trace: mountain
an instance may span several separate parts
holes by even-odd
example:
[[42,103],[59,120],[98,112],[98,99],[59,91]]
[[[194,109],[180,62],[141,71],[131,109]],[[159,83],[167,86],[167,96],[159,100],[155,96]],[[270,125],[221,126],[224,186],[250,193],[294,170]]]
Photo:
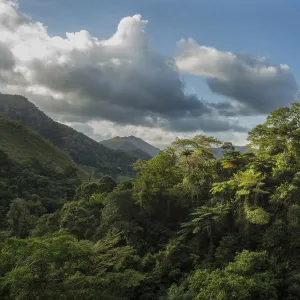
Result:
[[111,139],[101,141],[100,143],[104,145],[109,148],[116,150],[121,150],[132,154],[137,156],[142,159],[148,159],[155,156],[160,150],[150,144],[139,138],[132,136],[124,137],[120,137],[118,136]]
[[116,177],[119,175],[126,176],[132,176],[134,173],[131,165],[136,161],[137,157],[125,152],[110,149],[88,137],[82,133],[78,132],[72,128],[54,121],[23,96],[15,95],[0,94],[0,113],[5,119],[12,120],[19,120],[23,125],[30,126],[45,138],[49,140],[55,145],[70,155],[76,163],[81,165],[90,172],[95,173],[99,176],[106,174]]
[[73,171],[79,175],[79,177],[87,179],[87,175],[76,164],[69,155],[46,140],[36,132],[16,121],[7,121],[0,117],[0,151],[5,152],[8,158],[22,165],[26,166],[30,165],[34,162],[38,162],[43,167],[52,170],[57,173],[63,174],[69,169],[73,169]]

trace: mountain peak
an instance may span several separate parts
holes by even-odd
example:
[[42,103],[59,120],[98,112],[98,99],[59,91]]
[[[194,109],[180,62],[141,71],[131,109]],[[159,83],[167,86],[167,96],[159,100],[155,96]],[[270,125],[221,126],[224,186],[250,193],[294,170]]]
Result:
[[136,155],[130,155],[126,152],[116,151],[112,150],[97,142],[82,133],[78,132],[72,128],[57,122],[53,120],[40,110],[36,106],[23,96],[15,95],[0,94],[0,113],[4,119],[11,120],[19,120],[23,125],[31,127],[45,138],[70,155],[76,163],[93,169],[102,174],[108,174],[113,176],[122,175],[131,176],[134,172],[131,166],[136,159]]
[[111,139],[100,141],[100,143],[112,149],[119,150],[121,150],[135,155],[143,159],[147,159],[155,156],[155,155],[161,150],[146,142],[140,138],[130,135],[131,136],[123,137],[115,137]]

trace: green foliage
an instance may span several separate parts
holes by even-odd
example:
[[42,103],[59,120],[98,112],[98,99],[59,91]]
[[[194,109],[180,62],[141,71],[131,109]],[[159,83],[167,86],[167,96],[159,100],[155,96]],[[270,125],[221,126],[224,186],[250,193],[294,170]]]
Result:
[[223,269],[217,269],[213,271],[199,269],[189,278],[185,284],[185,287],[176,288],[175,286],[170,290],[167,299],[191,299],[208,300],[212,299],[229,300],[263,299],[278,299],[276,291],[277,282],[269,263],[267,256],[265,252],[252,252],[244,251],[236,256],[235,262],[230,263]]
[[177,138],[172,144],[174,148],[179,150],[180,151],[184,151],[181,153],[185,156],[193,155],[203,159],[210,159],[214,157],[212,151],[212,147],[221,145],[221,142],[217,139],[213,137],[209,137],[202,135],[198,135],[191,139],[181,139]]
[[[2,113],[4,119],[18,121],[24,125],[29,126],[44,138],[50,141],[57,147],[66,152],[78,165],[82,165],[87,172],[90,178],[99,178],[105,175],[109,175],[115,178],[119,175],[123,175],[132,177],[134,174],[132,167],[137,158],[136,156],[125,152],[110,149],[68,126],[62,124],[54,121],[46,115],[24,97],[15,95],[0,94],[0,113]],[[37,143],[27,143],[27,147],[9,147],[9,151],[18,155],[19,160],[24,158],[23,152],[28,152],[29,156]],[[20,142],[22,139],[21,132],[15,127],[16,135],[14,141]],[[61,160],[61,166],[64,166],[69,159]],[[45,149],[41,149],[40,155],[47,153]],[[51,161],[52,156],[49,156],[49,164]],[[2,136],[0,132],[0,139],[2,142]],[[54,166],[59,168],[59,165]],[[18,124],[15,126],[22,126]],[[67,156],[64,152],[65,158]]]
[[135,255],[134,250],[129,247],[122,247],[114,248],[112,243],[108,244],[103,240],[95,244],[88,241],[78,241],[72,236],[62,232],[54,235],[50,235],[40,238],[27,238],[26,240],[8,239],[1,252],[0,261],[1,286],[0,293],[2,299],[77,299],[81,296],[85,299],[129,299],[135,289],[145,277],[134,268],[138,263],[138,259]]
[[87,176],[72,160],[67,154],[50,143],[35,132],[16,121],[5,121],[4,119],[0,119],[0,150],[8,154],[10,158],[22,164],[27,164],[31,163],[37,165],[35,167],[52,169],[55,172],[64,174],[64,171],[67,177],[71,173],[74,178],[77,172],[80,178],[85,179]]
[[135,197],[140,205],[144,208],[150,212],[154,210],[157,203],[157,199],[162,196],[170,189],[177,184],[182,180],[182,176],[179,171],[180,170],[177,164],[176,165],[177,159],[174,149],[168,149],[159,153],[159,154],[149,161],[139,161],[135,163],[134,168],[140,171],[137,175],[137,177],[134,181],[134,185],[133,189]]
[[86,238],[91,236],[97,224],[97,220],[92,213],[83,207],[77,202],[69,202],[64,205],[61,211],[60,216],[60,227],[66,229],[66,230],[80,239]]
[[215,207],[210,207],[202,206],[196,209],[191,215],[193,217],[191,221],[186,223],[182,224],[182,228],[184,228],[188,229],[188,228],[192,229],[193,234],[195,234],[201,231],[203,230],[201,229],[206,229],[211,233],[212,228],[211,227],[216,223],[222,222],[223,218],[224,219],[228,212],[229,208],[226,207],[222,205]]
[[[98,180],[80,184],[71,164],[61,170],[42,163],[39,159],[28,162],[24,157],[17,159],[14,153],[0,151],[0,299],[34,299],[183,300],[265,300],[299,299],[300,287],[300,163],[300,137],[299,133],[300,105],[295,103],[289,108],[282,108],[272,113],[264,124],[258,126],[250,132],[249,139],[255,151],[241,154],[229,143],[222,143],[215,138],[199,135],[191,139],[177,139],[171,147],[159,153],[151,160],[135,162],[136,178],[117,183],[110,177],[105,176]],[[216,158],[212,148],[223,144],[223,157]],[[18,128],[19,124],[10,124],[14,128]]]
[[[75,190],[80,182],[79,178],[74,178],[74,174],[57,173],[53,170],[42,166],[36,163],[27,165],[21,164],[9,158],[8,155],[0,150],[0,204],[0,227],[4,229],[9,225],[13,232],[17,235],[16,227],[21,226],[18,222],[22,219],[21,223],[27,219],[25,228],[31,228],[34,224],[34,220],[45,213],[52,213],[63,206],[66,201],[71,200],[74,196]],[[19,229],[23,232],[21,236],[29,231]],[[52,161],[55,162],[55,156]]]
[[246,212],[246,220],[247,220],[253,224],[264,225],[269,223],[271,217],[269,213],[265,211],[262,207],[255,207],[257,208],[247,209]]
[[29,210],[28,205],[23,199],[16,199],[11,202],[10,208],[7,215],[7,221],[11,230],[13,235],[19,237],[25,237],[29,232],[32,226],[32,217]]
[[94,194],[99,193],[107,193],[112,191],[117,185],[115,181],[110,177],[108,176],[104,176],[99,180],[95,182],[90,182],[80,185],[76,191],[75,200],[82,200],[89,201],[90,197]]

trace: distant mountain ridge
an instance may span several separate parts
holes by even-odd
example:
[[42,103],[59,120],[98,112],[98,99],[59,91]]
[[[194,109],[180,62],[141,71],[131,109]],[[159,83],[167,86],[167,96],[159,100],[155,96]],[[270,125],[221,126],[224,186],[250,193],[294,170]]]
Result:
[[51,141],[53,144],[69,154],[76,163],[94,169],[94,171],[99,173],[99,176],[104,175],[119,176],[117,175],[128,176],[132,176],[134,172],[131,165],[137,160],[137,156],[121,151],[110,149],[88,137],[82,133],[78,132],[72,128],[54,121],[23,96],[15,95],[0,94],[0,113],[4,119],[11,120],[17,120],[26,126],[30,126],[45,138]]
[[135,155],[142,159],[149,159],[153,157],[159,152],[161,151],[161,150],[148,143],[141,139],[134,136],[122,137],[117,136],[111,139],[101,141],[99,142],[109,148],[116,150],[121,150]]

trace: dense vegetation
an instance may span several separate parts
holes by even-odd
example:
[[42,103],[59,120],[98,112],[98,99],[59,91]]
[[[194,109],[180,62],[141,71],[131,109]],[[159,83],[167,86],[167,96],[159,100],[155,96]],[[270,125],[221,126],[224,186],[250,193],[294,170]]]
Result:
[[[249,142],[255,151],[244,153],[239,152],[229,143],[222,143],[214,138],[200,135],[190,139],[177,139],[171,147],[161,152],[149,161],[139,161],[134,165],[138,172],[135,179],[117,184],[108,176],[94,182],[84,183],[78,187],[72,199],[68,198],[62,207],[58,195],[58,207],[45,210],[37,210],[25,193],[31,190],[30,184],[25,185],[23,192],[1,197],[10,206],[3,221],[0,244],[0,299],[143,299],[180,300],[197,299],[201,300],[300,299],[300,289],[300,103],[294,103],[290,108],[284,107],[273,112],[264,124],[256,127],[249,133]],[[1,168],[1,183],[14,190],[14,184],[8,180],[14,177],[10,167],[2,168],[11,162],[2,153]],[[225,149],[222,158],[215,158],[211,149],[220,145]]]
[[23,125],[32,127],[34,129],[45,138],[61,149],[69,154],[76,163],[82,165],[86,171],[89,171],[93,177],[98,177],[108,173],[115,178],[119,175],[128,176],[133,176],[133,171],[131,165],[137,160],[137,156],[131,155],[121,151],[112,150],[69,127],[60,123],[54,121],[46,115],[33,104],[28,101],[24,96],[0,94],[0,112],[5,119],[20,121]]
[[[15,121],[7,121],[0,118],[0,228],[5,229],[8,223],[12,222],[13,217],[15,221],[13,232],[17,236],[25,236],[34,225],[34,220],[45,213],[51,213],[62,207],[64,203],[73,199],[76,187],[83,181],[86,181],[88,177],[72,160],[68,155],[56,147],[28,128]],[[5,219],[10,208],[8,220]],[[22,210],[16,213],[15,209]]]
[[74,168],[83,180],[87,176],[66,153],[61,150],[45,139],[34,131],[29,128],[24,126],[17,121],[7,121],[0,117],[0,149],[4,152],[8,154],[10,158],[24,165],[26,165],[34,160],[42,163],[46,168],[50,168],[59,173],[63,172],[68,168]]

